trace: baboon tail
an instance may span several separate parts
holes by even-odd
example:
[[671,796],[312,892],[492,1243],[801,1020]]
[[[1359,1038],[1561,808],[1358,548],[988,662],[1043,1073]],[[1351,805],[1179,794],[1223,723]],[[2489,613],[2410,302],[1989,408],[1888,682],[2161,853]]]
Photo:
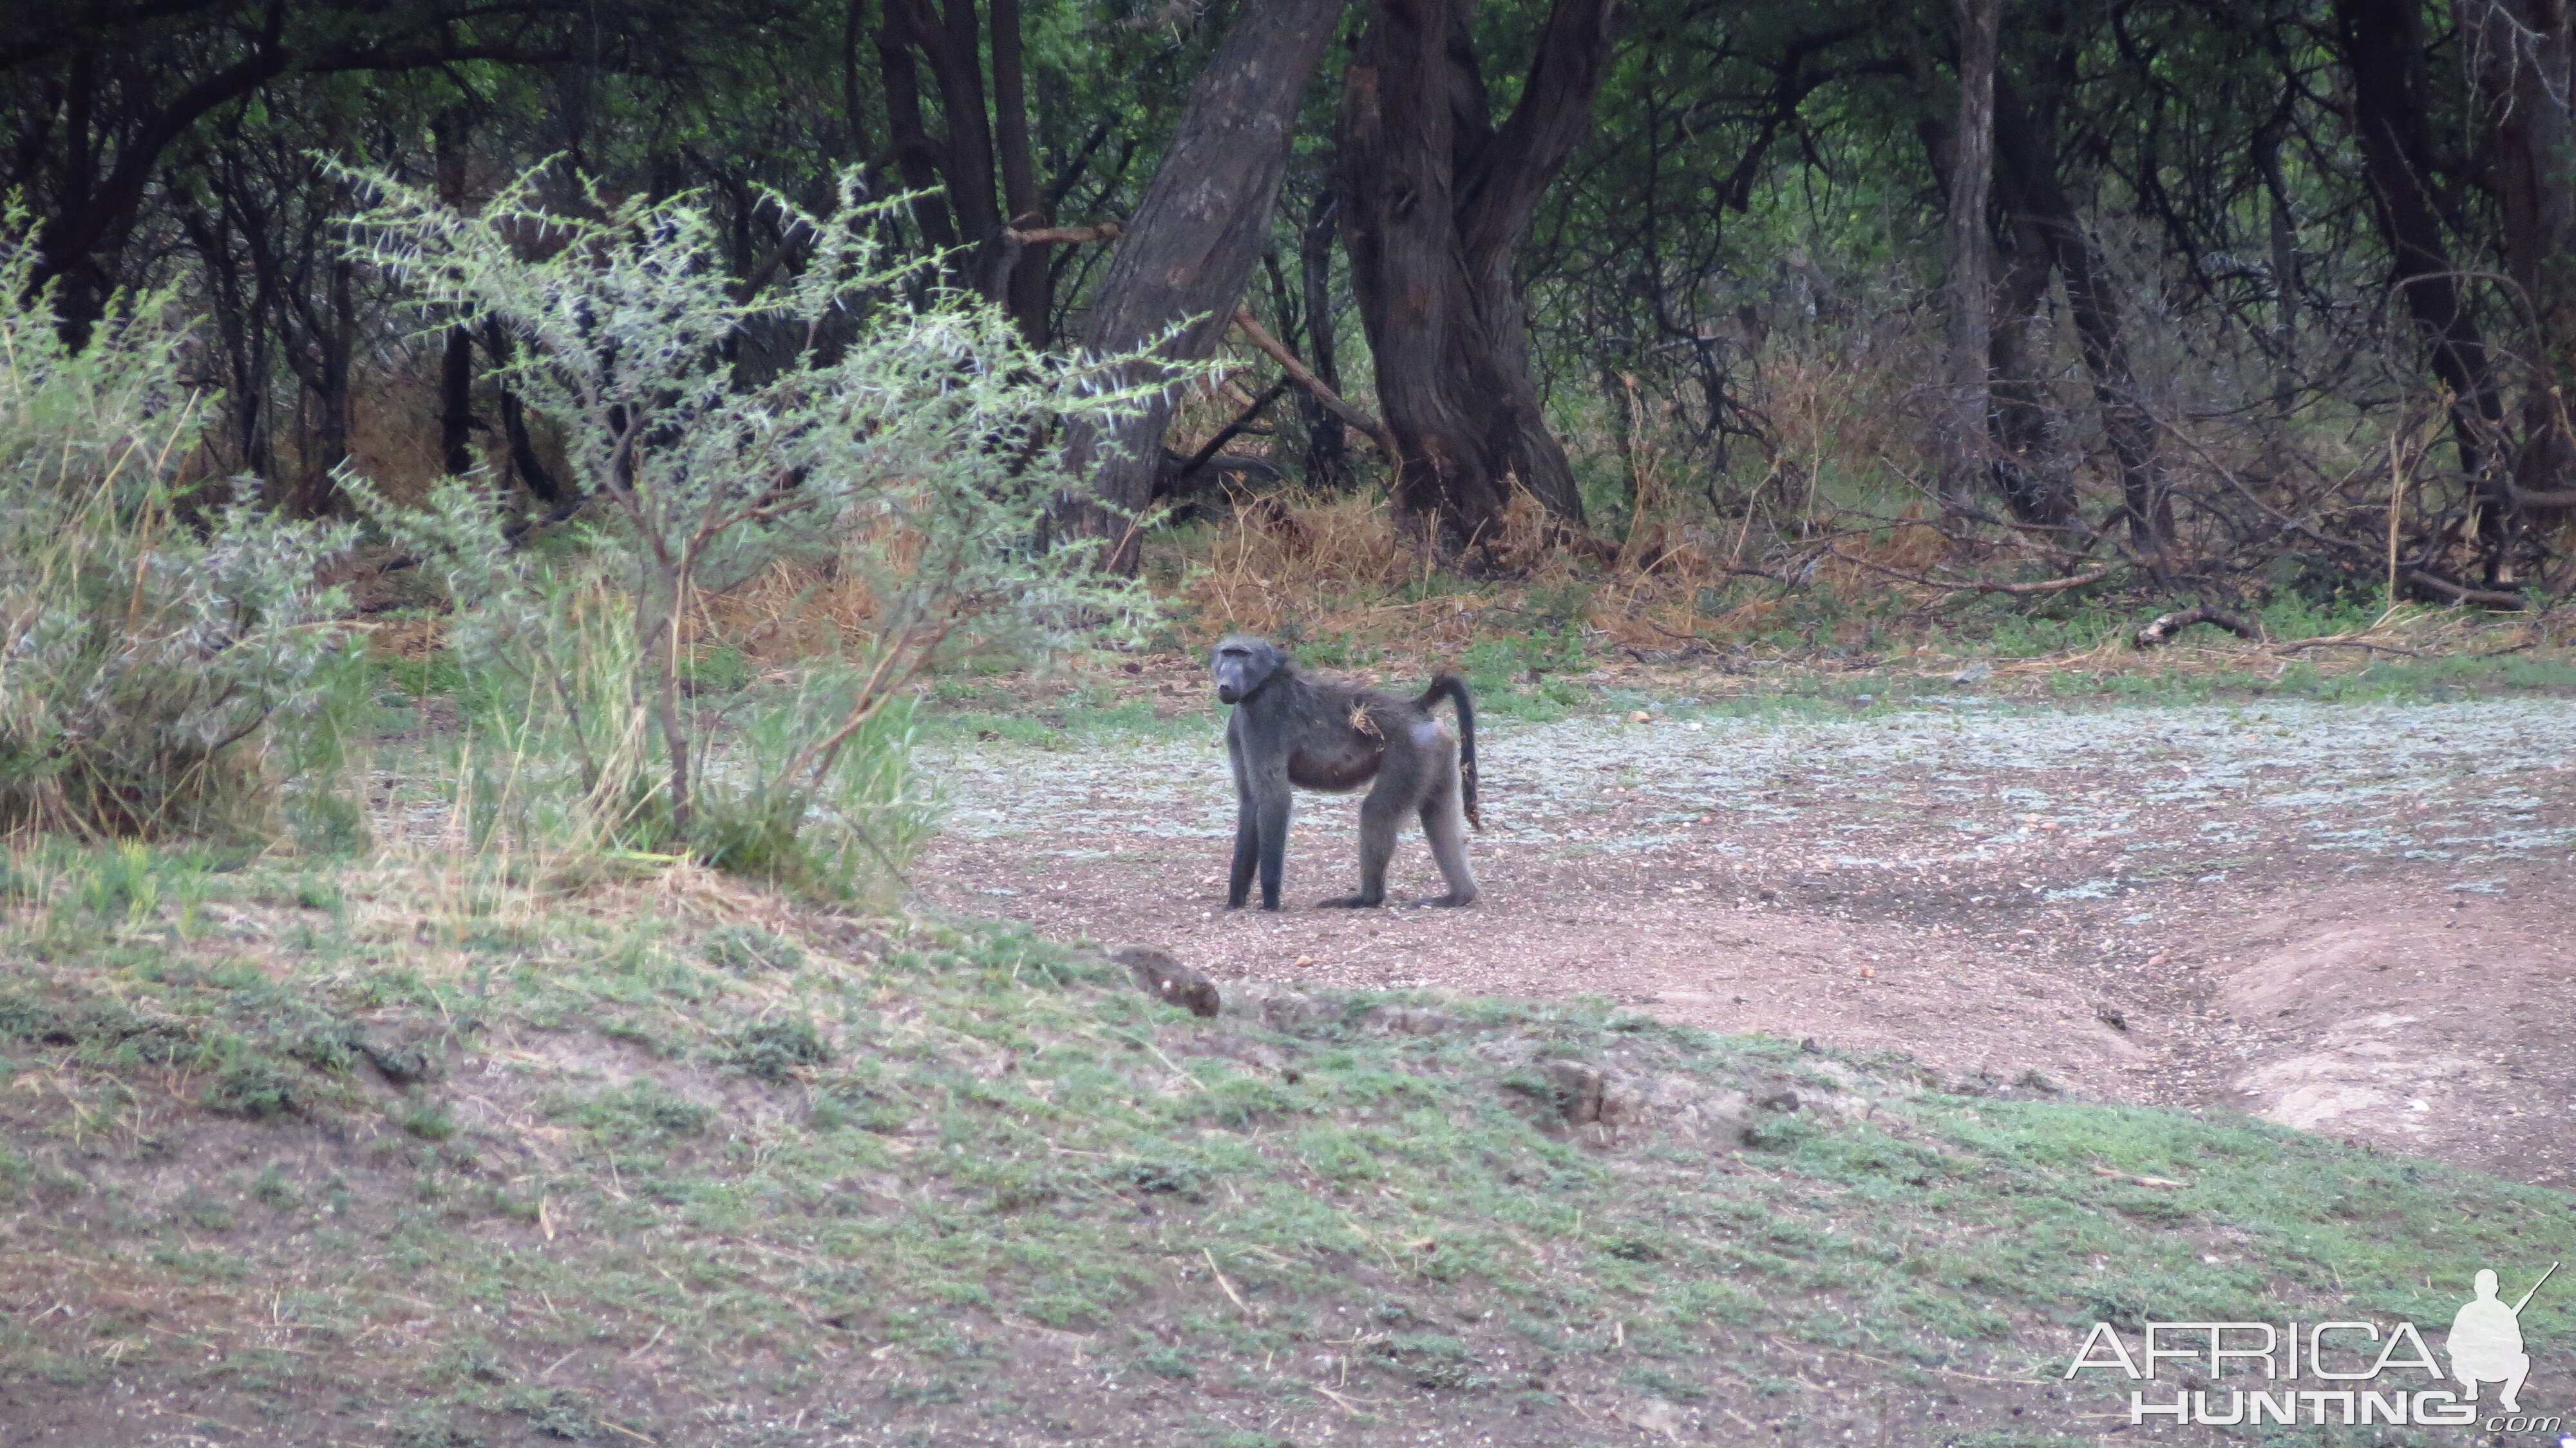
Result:
[[1481,825],[1478,803],[1478,784],[1475,745],[1475,724],[1472,694],[1463,678],[1454,673],[1442,672],[1435,675],[1415,704],[1426,711],[1441,698],[1447,697],[1454,703],[1458,717],[1461,743],[1459,756],[1463,811],[1471,826],[1480,831]]

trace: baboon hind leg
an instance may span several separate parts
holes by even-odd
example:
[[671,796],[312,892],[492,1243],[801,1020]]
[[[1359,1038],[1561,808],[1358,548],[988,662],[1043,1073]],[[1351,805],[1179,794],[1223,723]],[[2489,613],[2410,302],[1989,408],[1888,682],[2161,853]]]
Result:
[[1466,828],[1459,771],[1453,755],[1436,774],[1434,785],[1419,807],[1419,817],[1428,843],[1449,890],[1447,895],[1428,901],[1434,906],[1455,907],[1473,904],[1480,893],[1466,854]]
[[1318,902],[1321,908],[1373,908],[1384,904],[1386,874],[1396,840],[1398,828],[1419,776],[1399,766],[1391,753],[1360,809],[1360,887],[1357,893]]

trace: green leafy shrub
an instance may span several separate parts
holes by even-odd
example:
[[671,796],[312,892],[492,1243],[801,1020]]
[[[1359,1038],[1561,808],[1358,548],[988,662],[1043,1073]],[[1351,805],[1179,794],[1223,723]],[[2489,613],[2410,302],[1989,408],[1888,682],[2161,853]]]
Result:
[[[973,296],[920,287],[914,263],[885,261],[877,236],[896,201],[862,205],[854,172],[827,216],[770,197],[802,244],[802,269],[743,300],[729,270],[723,224],[693,197],[614,203],[593,192],[591,217],[542,209],[532,175],[468,217],[386,177],[363,178],[382,199],[358,223],[363,255],[413,284],[431,309],[467,311],[513,329],[524,343],[505,380],[563,430],[571,472],[594,501],[584,547],[565,556],[509,547],[499,500],[474,480],[446,480],[417,512],[395,509],[354,479],[361,506],[440,577],[458,609],[451,643],[483,710],[481,761],[464,771],[478,828],[508,827],[542,848],[678,854],[826,893],[860,893],[889,877],[929,821],[907,769],[909,684],[926,669],[998,653],[1040,653],[1107,626],[1135,634],[1151,609],[1142,590],[1092,567],[1096,545],[1037,546],[1051,504],[1076,488],[1051,440],[1066,419],[1107,420],[1143,399],[1110,381],[1126,359],[1069,360],[1032,353],[1005,314]],[[866,626],[795,686],[740,695],[718,719],[683,697],[695,677],[686,624],[702,598],[744,584],[786,558],[819,562],[874,607]],[[562,243],[531,258],[527,237]]]
[[742,1031],[733,1041],[732,1060],[755,1078],[775,1084],[784,1082],[802,1068],[830,1063],[831,1050],[812,1024],[799,1018],[757,1023]]
[[[356,844],[357,808],[339,792],[345,730],[355,716],[363,666],[328,623],[345,610],[341,591],[317,583],[318,571],[353,542],[351,526],[280,520],[232,481],[192,482],[202,404],[178,375],[187,333],[162,297],[126,298],[75,353],[56,336],[48,291],[29,292],[35,247],[0,244],[0,829],[63,829],[98,838],[198,832],[262,836],[283,822],[317,843]],[[24,236],[24,213],[0,217],[0,235]]]

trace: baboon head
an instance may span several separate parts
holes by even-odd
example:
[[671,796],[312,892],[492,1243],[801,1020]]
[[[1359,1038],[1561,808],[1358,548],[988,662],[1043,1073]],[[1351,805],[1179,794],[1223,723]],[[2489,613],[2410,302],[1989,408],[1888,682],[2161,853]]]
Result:
[[1211,663],[1219,701],[1229,705],[1239,703],[1253,694],[1289,663],[1287,654],[1268,640],[1237,634],[1228,636],[1217,645]]

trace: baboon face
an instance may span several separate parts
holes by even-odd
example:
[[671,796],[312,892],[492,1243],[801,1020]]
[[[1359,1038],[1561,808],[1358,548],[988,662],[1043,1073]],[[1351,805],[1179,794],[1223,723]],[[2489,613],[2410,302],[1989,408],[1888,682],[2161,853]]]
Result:
[[1286,663],[1286,654],[1268,641],[1244,635],[1230,635],[1219,643],[1212,658],[1211,666],[1220,703],[1232,705],[1249,696]]

